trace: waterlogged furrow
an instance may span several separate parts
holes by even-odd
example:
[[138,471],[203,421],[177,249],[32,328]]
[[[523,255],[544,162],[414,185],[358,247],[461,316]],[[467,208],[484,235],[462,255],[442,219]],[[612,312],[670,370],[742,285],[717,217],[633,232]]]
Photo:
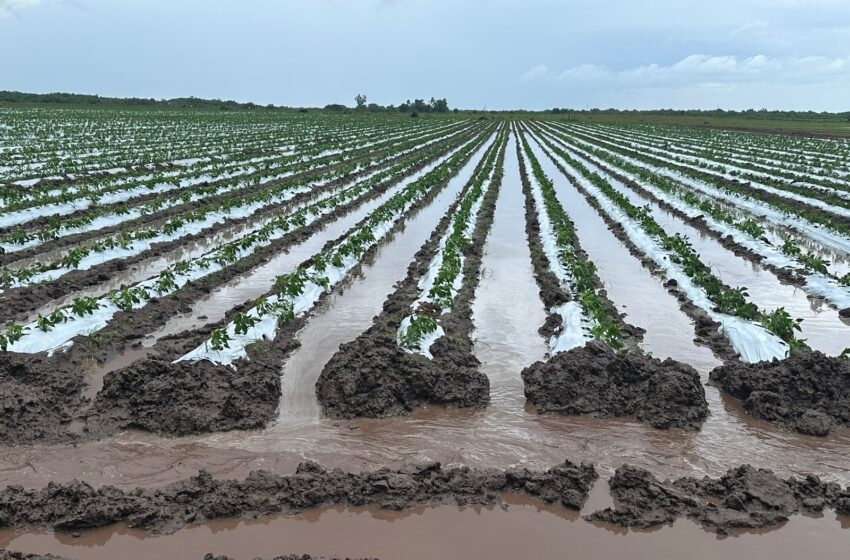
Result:
[[[747,302],[745,292],[722,286],[692,252],[682,238],[669,236],[645,212],[633,207],[632,216],[625,209],[626,203],[614,199],[599,186],[589,179],[590,171],[543,138],[544,143],[555,153],[570,177],[594,199],[608,216],[621,225],[636,246],[672,279],[676,280],[679,289],[686,293],[694,305],[702,309],[714,321],[720,324],[720,332],[725,335],[743,361],[752,362],[786,357],[790,344],[744,314],[758,318],[758,312],[751,303]],[[720,299],[728,309],[737,311],[735,315],[719,311],[716,299]],[[710,281],[720,292],[710,296],[704,285]],[[785,333],[791,341],[795,341],[793,330]],[[703,285],[699,283],[692,276],[698,273]]]
[[774,195],[804,203],[819,209],[845,218],[850,217],[850,202],[834,194],[832,190],[833,196],[818,197],[818,192],[809,193],[809,196],[796,192],[803,188],[787,186],[782,188],[759,181],[765,176],[736,170],[731,172],[723,166],[694,163],[698,159],[671,156],[669,152],[643,144],[621,140],[616,142],[595,130],[591,133],[570,126],[566,129],[579,134],[584,134],[603,145],[612,146],[629,150],[639,150],[643,153],[665,164],[671,164],[691,170],[707,173],[719,178],[727,180],[739,180],[743,177],[747,180],[748,186]]
[[782,152],[778,155],[756,149],[752,142],[745,144],[746,148],[729,144],[721,145],[696,136],[691,136],[687,133],[675,137],[661,134],[657,130],[647,133],[640,127],[619,127],[600,125],[600,129],[604,130],[613,137],[622,137],[628,139],[638,139],[649,143],[655,147],[723,162],[728,161],[738,164],[758,166],[754,169],[769,173],[778,173],[786,178],[799,177],[812,180],[817,184],[822,183],[839,193],[847,194],[848,185],[844,181],[850,174],[850,169],[839,170],[837,164],[846,166],[846,162],[834,160],[833,167],[826,167],[808,162],[802,164],[797,154]]
[[53,190],[30,189],[23,191],[11,189],[5,191],[7,198],[14,196],[12,201],[7,200],[2,210],[24,210],[59,202],[93,198],[103,203],[111,203],[127,200],[140,193],[146,194],[144,189],[151,189],[157,192],[166,192],[200,183],[249,175],[311,160],[341,154],[350,148],[361,149],[383,143],[407,139],[411,134],[408,130],[400,134],[384,131],[373,134],[354,135],[343,140],[330,138],[317,146],[305,146],[289,155],[277,153],[271,156],[255,157],[246,160],[231,162],[218,160],[211,164],[199,163],[192,165],[189,170],[172,170],[116,182],[97,180],[93,184],[76,182]]
[[253,301],[268,292],[268,286],[273,284],[282,271],[295,269],[302,263],[321,250],[325,244],[341,236],[354,227],[371,213],[409,185],[418,180],[447,160],[459,148],[455,148],[449,154],[439,157],[416,172],[394,185],[378,196],[359,205],[343,216],[331,222],[305,240],[287,249],[285,253],[278,253],[266,263],[218,287],[192,305],[191,311],[174,317],[147,337],[142,344],[152,347],[160,338],[196,328],[200,325],[213,324],[224,318],[227,312],[247,301]]
[[303,315],[310,311],[323,294],[331,290],[358,265],[363,254],[394,228],[414,206],[436,188],[441,188],[461,170],[473,149],[476,157],[485,149],[483,143],[469,144],[450,159],[394,196],[369,215],[362,224],[353,229],[331,248],[314,256],[309,264],[302,265],[295,271],[277,278],[273,294],[259,302],[246,313],[241,313],[224,328],[213,331],[211,338],[192,351],[181,357],[178,361],[208,360],[215,363],[232,365],[237,360],[247,358],[246,346],[262,340],[273,340],[279,324]]
[[[688,190],[663,177],[654,175],[640,167],[629,165],[618,158],[593,149],[583,149],[570,142],[569,138],[547,136],[593,171],[595,165],[611,165],[619,175],[641,187],[654,197],[691,218],[701,217],[706,226],[721,236],[732,236],[737,243],[761,257],[760,263],[776,267],[771,269],[795,270],[802,278],[801,288],[809,294],[823,298],[839,309],[850,307],[850,274],[840,277],[829,272],[830,263],[798,246],[789,239],[785,239],[781,249],[765,240],[765,230],[750,220],[736,221],[729,211],[697,197]],[[599,170],[602,175],[606,174],[604,170]]]
[[[170,208],[216,196],[260,185],[264,189],[248,198],[262,198],[270,189],[264,185],[270,184],[273,192],[281,189],[273,184],[303,172],[315,173],[317,164],[329,170],[317,169],[321,174],[330,175],[356,171],[373,163],[404,155],[420,148],[452,138],[470,129],[464,124],[451,128],[448,133],[442,130],[427,134],[382,142],[369,150],[370,143],[357,145],[353,151],[340,152],[334,158],[327,155],[283,166],[284,172],[255,174],[239,180],[217,180],[213,184],[185,189],[180,196],[169,198],[160,197],[140,207],[130,208],[125,207],[99,206],[81,216],[67,220],[57,220],[46,227],[33,231],[18,229],[0,238],[0,251],[17,251],[36,246],[45,241],[69,235],[83,233],[113,226]],[[365,157],[366,161],[353,164],[349,162]],[[224,199],[221,204],[232,203],[232,199]],[[10,218],[0,215],[0,223]],[[332,168],[341,165],[342,169]],[[389,154],[382,154],[385,149]]]
[[[768,168],[759,166],[743,167],[728,162],[727,158],[719,159],[720,156],[704,157],[700,154],[691,153],[670,145],[660,146],[651,141],[640,138],[633,134],[624,132],[613,132],[605,127],[580,125],[574,125],[575,130],[609,141],[622,144],[631,149],[639,150],[652,155],[670,157],[680,164],[693,164],[702,169],[719,173],[726,178],[742,178],[767,181],[766,186],[781,185],[779,190],[793,193],[797,190],[806,189],[822,193],[827,196],[850,200],[850,195],[846,185],[823,178],[811,177],[776,168]],[[809,196],[802,194],[805,198],[818,198],[817,192],[812,192]]]
[[[235,263],[260,248],[296,229],[304,227],[333,211],[336,206],[345,202],[357,199],[375,184],[395,176],[407,167],[404,163],[357,185],[337,195],[302,207],[290,214],[279,218],[257,232],[225,245],[197,259],[182,261],[155,277],[130,287],[113,291],[100,298],[77,298],[71,306],[56,309],[48,315],[38,317],[36,321],[23,326],[15,324],[8,325],[0,340],[0,344],[12,351],[29,353],[50,352],[70,346],[75,336],[92,333],[104,328],[116,313],[142,308],[152,296],[163,297],[175,292],[188,283],[213,273]],[[462,150],[470,149],[468,143]]]
[[574,225],[556,196],[552,180],[546,175],[525,136],[520,133],[519,138],[522,149],[519,153],[522,170],[527,162],[532,172],[529,184],[539,227],[539,241],[548,266],[560,283],[561,288],[571,299],[550,309],[549,314],[561,316],[561,330],[552,334],[549,343],[549,355],[583,346],[590,340],[599,339],[616,348],[623,347],[623,336],[618,327],[611,318],[598,292],[595,265],[581,256],[579,242]]
[[495,173],[496,162],[505,140],[506,130],[503,128],[487,156],[484,165],[473,179],[473,183],[450,218],[450,228],[443,236],[425,274],[420,278],[417,285],[421,295],[410,305],[410,314],[402,319],[397,334],[397,342],[406,352],[417,353],[432,359],[429,347],[446,333],[439,323],[440,316],[451,311],[455,299],[463,284],[463,274],[466,248],[470,245],[485,196],[489,190]]
[[730,186],[704,180],[664,166],[645,161],[643,156],[603,147],[571,134],[570,138],[575,144],[588,149],[597,149],[602,152],[619,157],[624,161],[658,175],[672,179],[700,194],[737,206],[778,226],[791,229],[827,247],[846,255],[850,254],[850,228],[846,228],[814,213],[808,213],[805,217],[798,211],[779,204],[774,201],[755,197],[747,193],[734,190]]
[[[221,222],[226,218],[232,220],[243,220],[260,211],[266,211],[287,202],[300,194],[321,190],[328,184],[351,175],[365,173],[366,178],[376,175],[386,166],[385,162],[405,155],[406,151],[380,160],[376,165],[363,168],[361,164],[334,170],[315,179],[309,176],[242,199],[227,199],[190,212],[173,217],[160,226],[134,231],[122,230],[119,234],[99,240],[91,244],[76,247],[52,258],[41,254],[33,263],[4,268],[2,272],[2,281],[10,287],[17,288],[54,280],[74,270],[86,270],[111,260],[128,258],[139,254],[158,244],[173,241],[186,236],[195,235]],[[416,150],[428,152],[427,148],[436,149],[442,144],[429,142]],[[331,196],[325,192],[322,196]]]

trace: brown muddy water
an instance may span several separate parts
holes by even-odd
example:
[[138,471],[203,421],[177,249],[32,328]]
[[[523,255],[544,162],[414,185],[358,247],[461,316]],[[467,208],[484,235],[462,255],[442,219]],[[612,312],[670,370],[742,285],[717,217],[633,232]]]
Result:
[[[422,559],[463,560],[471,559],[514,560],[522,558],[618,560],[624,558],[655,560],[665,558],[749,560],[760,558],[824,560],[846,558],[850,547],[843,524],[830,512],[819,518],[796,516],[777,530],[740,533],[722,539],[686,520],[654,531],[632,531],[591,524],[580,518],[579,513],[553,507],[520,496],[507,496],[505,508],[498,506],[457,507],[453,506],[421,507],[398,512],[366,508],[327,507],[291,516],[277,515],[255,519],[220,520],[165,536],[154,536],[122,525],[89,531],[78,537],[47,532],[12,533],[0,531],[0,547],[91,560],[147,560],[153,558],[200,560],[205,553],[225,554],[237,560],[248,560],[258,557],[268,558],[285,553],[412,560]],[[583,514],[593,509],[586,505]]]
[[[631,420],[541,416],[525,406],[520,369],[544,356],[547,343],[536,333],[545,316],[528,257],[516,154],[512,144],[506,153],[504,182],[485,251],[482,281],[473,307],[475,351],[491,381],[492,404],[483,411],[424,408],[405,418],[332,421],[321,416],[313,388],[320,372],[340,344],[351,340],[367,328],[418,249],[461,188],[457,180],[393,236],[343,289],[321,306],[297,337],[302,344],[282,367],[283,393],[278,420],[265,429],[169,439],[132,431],[104,441],[75,445],[9,447],[0,452],[0,483],[40,488],[50,481],[86,480],[94,485],[153,486],[192,476],[202,468],[220,477],[240,478],[257,468],[289,475],[303,459],[355,471],[424,460],[483,467],[524,466],[543,470],[566,459],[594,462],[602,475],[582,513],[589,513],[610,503],[604,479],[626,461],[662,476],[718,476],[741,462],[771,469],[783,476],[816,473],[828,480],[850,485],[850,430],[841,430],[825,439],[784,431],[749,416],[712,386],[705,386],[711,414],[700,432],[660,431]],[[299,515],[219,521],[159,538],[118,526],[87,532],[79,538],[34,531],[0,534],[0,547],[37,552],[53,552],[80,558],[199,558],[206,552],[227,553],[239,559],[293,552],[399,558],[623,558],[678,558],[838,558],[850,556],[850,536],[830,511],[820,518],[795,516],[780,530],[721,539],[686,520],[653,532],[625,531],[591,525],[573,513],[532,502],[514,500],[509,508],[428,507],[395,513],[365,509],[328,508]],[[643,347],[658,357],[670,356],[694,365],[705,381],[717,361],[707,349],[693,345],[693,327],[672,296],[626,251],[583,198],[544,157],[540,160],[576,226],[583,247],[596,264],[613,302],[628,315],[626,320],[647,330]]]

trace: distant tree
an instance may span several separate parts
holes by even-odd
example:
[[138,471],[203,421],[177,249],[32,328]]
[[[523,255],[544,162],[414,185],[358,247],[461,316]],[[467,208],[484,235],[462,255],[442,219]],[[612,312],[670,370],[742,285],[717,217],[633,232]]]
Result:
[[431,106],[422,99],[415,99],[413,103],[413,110],[418,113],[425,113],[430,112]]
[[444,113],[449,111],[447,100],[445,98],[441,99],[435,99],[432,97],[430,102],[433,112]]
[[365,108],[367,101],[367,96],[364,94],[358,94],[355,96],[356,108],[361,109]]
[[329,104],[324,107],[325,110],[334,111],[343,111],[347,108],[344,105],[340,104]]

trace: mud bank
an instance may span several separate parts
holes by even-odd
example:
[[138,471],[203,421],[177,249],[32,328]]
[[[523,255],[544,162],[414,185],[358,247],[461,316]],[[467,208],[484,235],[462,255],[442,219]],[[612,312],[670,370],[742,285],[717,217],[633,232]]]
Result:
[[[338,557],[313,556],[308,554],[298,555],[300,554],[290,554],[282,556],[276,556],[268,560],[379,560],[375,558],[350,558],[346,557],[345,559]],[[234,560],[231,557],[223,555],[219,556],[215,556],[212,554],[208,554],[204,556],[203,560]],[[253,560],[264,560],[261,558],[257,558]],[[4,560],[2,556],[0,556],[0,560]]]
[[816,351],[793,352],[787,359],[752,364],[732,363],[716,368],[710,372],[710,379],[725,392],[742,401],[747,412],[753,416],[805,434],[820,436],[826,436],[836,427],[850,425],[850,360],[836,357],[830,357]]
[[82,403],[82,392],[85,382],[80,369],[72,364],[55,359],[25,354],[1,353],[0,358],[0,439],[5,443],[17,443],[37,440],[66,441],[72,438],[62,426],[71,422],[75,411]]
[[489,403],[489,380],[479,369],[480,361],[473,355],[471,305],[479,279],[485,241],[491,227],[500,188],[504,155],[504,143],[498,143],[491,148],[503,150],[496,162],[496,170],[482,203],[472,241],[464,251],[463,284],[450,311],[440,316],[439,321],[445,332],[430,348],[433,359],[404,351],[395,339],[402,320],[419,294],[418,281],[426,272],[452,219],[455,210],[484,165],[487,155],[477,165],[469,181],[409,266],[406,278],[384,303],[382,312],[374,318],[372,326],[353,341],[342,345],[323,369],[316,384],[317,398],[325,414],[338,418],[398,416],[408,414],[417,407],[429,404],[460,407],[482,407]]
[[685,477],[674,480],[661,482],[646,470],[624,464],[609,481],[609,487],[617,505],[615,509],[609,508],[592,513],[586,519],[625,527],[648,528],[672,523],[678,518],[687,517],[708,529],[724,534],[733,529],[753,529],[774,527],[788,520],[790,515],[802,512],[820,512],[829,506],[844,514],[850,512],[850,490],[842,490],[838,484],[822,482],[817,476],[810,475],[803,479],[791,478],[784,480],[776,476],[772,471],[745,465],[730,470],[718,479]]
[[577,465],[567,461],[545,471],[480,469],[461,467],[445,469],[438,463],[422,463],[395,470],[384,469],[356,474],[326,469],[312,462],[301,463],[293,475],[281,476],[265,471],[252,471],[245,480],[217,480],[203,470],[198,476],[160,488],[125,491],[108,485],[97,489],[76,480],[68,484],[51,483],[41,490],[26,490],[18,486],[10,486],[0,492],[0,527],[45,527],[62,532],[72,532],[122,522],[160,534],[174,532],[185,526],[223,517],[258,516],[281,512],[290,513],[327,505],[361,506],[370,505],[393,510],[428,504],[451,504],[462,505],[499,503],[501,493],[520,493],[563,508],[580,510],[597,475],[591,464]]
[[623,417],[634,416],[640,421],[659,429],[679,428],[697,431],[708,415],[708,406],[698,372],[690,366],[669,358],[663,361],[636,351],[617,352],[602,342],[592,340],[587,345],[554,355],[547,361],[536,362],[522,371],[526,399],[541,413],[552,412],[564,415],[588,415],[602,417]]

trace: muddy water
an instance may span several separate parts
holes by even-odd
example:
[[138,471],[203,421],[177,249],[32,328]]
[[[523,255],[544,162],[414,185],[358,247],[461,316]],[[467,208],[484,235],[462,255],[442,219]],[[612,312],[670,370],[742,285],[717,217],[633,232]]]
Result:
[[803,319],[801,337],[806,339],[812,348],[834,356],[840,354],[850,343],[850,332],[835,310],[824,304],[822,300],[808,297],[804,291],[796,287],[782,284],[774,274],[726,249],[715,239],[701,232],[632,190],[588,161],[580,158],[592,172],[596,172],[605,177],[614,188],[626,196],[636,206],[649,206],[653,217],[669,235],[680,234],[689,239],[703,262],[725,283],[734,287],[747,287],[750,299],[761,309],[770,311],[782,306],[794,317]]
[[491,413],[502,418],[505,426],[510,426],[517,410],[524,406],[523,385],[519,372],[525,367],[544,358],[548,343],[537,331],[547,317],[533,274],[529,249],[526,242],[524,200],[516,152],[515,138],[512,133],[505,153],[503,181],[496,207],[492,226],[484,248],[480,283],[472,307],[475,329],[473,333],[474,352],[490,381]]
[[831,512],[820,518],[796,516],[779,530],[741,533],[722,539],[686,520],[655,531],[629,531],[589,524],[575,513],[516,496],[507,498],[508,507],[490,506],[463,507],[449,506],[421,507],[398,513],[370,508],[324,508],[292,516],[278,515],[252,520],[245,519],[221,520],[166,536],[154,536],[122,525],[90,531],[77,538],[66,535],[37,532],[21,534],[0,531],[0,547],[93,560],[168,558],[178,560],[199,560],[210,551],[242,560],[292,553],[346,557],[377,557],[383,560],[420,559],[464,560],[474,558],[514,560],[521,558],[561,560],[591,558],[601,560],[679,558],[698,560],[771,558],[778,560],[805,558],[815,560],[846,558],[850,550],[846,531]]

